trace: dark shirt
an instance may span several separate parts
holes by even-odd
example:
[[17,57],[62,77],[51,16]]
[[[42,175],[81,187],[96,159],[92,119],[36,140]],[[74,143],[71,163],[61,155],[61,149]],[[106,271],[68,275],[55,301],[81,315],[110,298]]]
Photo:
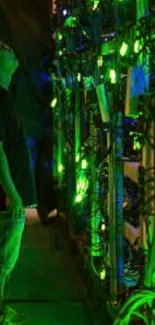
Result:
[[0,141],[4,140],[3,139],[2,129],[1,124],[1,113],[0,116]]
[[0,141],[2,141],[4,137],[4,126],[2,113],[3,109],[4,106],[8,96],[8,91],[7,91],[1,87],[0,88]]
[[24,206],[28,206],[36,204],[36,199],[35,186],[29,151],[26,143],[25,136],[21,123],[15,108],[13,104],[13,99],[12,101],[11,93],[0,87],[0,140],[3,140],[4,148],[8,161],[12,178],[17,189],[23,201]]

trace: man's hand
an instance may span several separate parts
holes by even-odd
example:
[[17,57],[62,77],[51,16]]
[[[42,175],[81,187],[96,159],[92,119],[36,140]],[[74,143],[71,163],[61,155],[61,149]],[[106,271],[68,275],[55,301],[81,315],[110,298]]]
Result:
[[9,210],[10,210],[13,217],[13,218],[18,219],[20,219],[25,213],[25,208],[24,210],[23,206],[17,205],[12,205]]
[[8,204],[10,212],[11,212],[14,218],[19,218],[25,214],[23,206],[22,200],[17,190],[11,175],[9,166],[5,152],[3,149],[3,144],[0,140],[0,177],[4,191],[9,200]]
[[23,214],[25,214],[25,210],[23,206],[21,198],[19,196],[19,198],[14,200],[11,202],[10,203],[9,209],[13,217],[13,218],[18,219],[20,219]]

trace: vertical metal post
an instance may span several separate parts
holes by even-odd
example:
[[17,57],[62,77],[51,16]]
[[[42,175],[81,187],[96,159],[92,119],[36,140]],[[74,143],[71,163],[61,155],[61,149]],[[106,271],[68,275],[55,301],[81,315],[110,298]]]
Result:
[[111,275],[111,287],[110,289],[112,297],[117,296],[120,292],[122,288],[123,282],[123,271],[124,267],[123,262],[123,202],[124,191],[123,186],[124,179],[123,166],[124,166],[123,159],[123,112],[119,111],[117,113],[116,111],[111,124],[111,131],[109,137],[109,144],[113,143],[113,148],[110,154],[109,159],[109,190],[108,207],[110,222],[110,253]]
[[[113,147],[109,157],[109,188],[108,209],[110,225],[110,257],[111,271],[110,292],[113,299],[115,299],[117,295],[119,295],[122,290],[123,286],[124,260],[123,245],[123,238],[124,234],[123,227],[123,211],[124,189],[123,182],[124,184],[124,173],[123,150],[123,124],[124,116],[123,111],[119,110],[118,109],[114,111],[111,104],[111,128],[109,138],[109,145]],[[116,55],[114,64],[116,72],[116,84],[113,90],[113,103],[114,101],[118,102],[120,89],[119,86],[120,65],[118,52],[116,50]],[[115,16],[116,30],[118,30],[120,25],[119,16],[119,9],[117,1],[115,4]]]

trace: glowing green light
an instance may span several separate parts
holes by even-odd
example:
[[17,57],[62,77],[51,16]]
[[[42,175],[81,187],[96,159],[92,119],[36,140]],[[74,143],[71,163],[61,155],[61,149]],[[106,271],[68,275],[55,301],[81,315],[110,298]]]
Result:
[[80,154],[77,154],[76,157],[76,162],[78,163],[80,159]]
[[104,232],[106,228],[106,226],[103,222],[101,226],[101,231],[103,231]]
[[123,42],[121,47],[120,50],[120,54],[121,56],[125,56],[127,53],[128,48],[128,44],[124,42]]
[[76,26],[77,25],[77,21],[76,17],[72,16],[68,17],[65,21],[64,26],[67,27],[72,28]]
[[63,37],[61,33],[60,32],[57,34],[58,40],[62,40]]
[[105,279],[106,275],[106,269],[104,267],[100,273],[100,279],[103,280]]
[[93,9],[94,12],[97,8],[100,2],[100,0],[94,0]]
[[75,197],[75,202],[78,203],[80,203],[83,199],[83,198],[82,194],[77,194],[76,199]]
[[97,61],[97,65],[98,67],[102,67],[103,65],[103,57],[101,56],[99,56]]
[[63,53],[61,49],[58,53],[59,56],[62,56]]
[[134,44],[134,52],[137,53],[139,52],[141,48],[140,42],[141,41],[137,40],[136,41]]
[[77,192],[86,192],[88,185],[87,180],[85,179],[80,179],[77,184]]
[[142,144],[138,139],[138,137],[134,137],[134,142],[133,149],[136,151],[138,151],[142,149]]
[[116,71],[114,69],[110,69],[110,75],[111,83],[114,84],[116,83]]
[[51,103],[51,107],[54,108],[56,106],[57,102],[57,98],[56,97],[54,98],[53,99]]
[[84,159],[83,159],[81,163],[81,165],[82,169],[86,169],[88,165],[87,161]]
[[61,163],[58,167],[58,172],[61,173],[62,173],[63,169],[63,165]]
[[81,79],[81,73],[78,73],[77,78],[77,79],[80,83]]

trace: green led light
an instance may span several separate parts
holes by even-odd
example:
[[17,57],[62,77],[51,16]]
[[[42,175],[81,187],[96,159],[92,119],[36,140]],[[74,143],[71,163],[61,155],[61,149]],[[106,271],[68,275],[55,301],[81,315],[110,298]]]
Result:
[[103,222],[101,226],[101,231],[103,231],[104,232],[106,228],[106,226]]
[[106,275],[106,269],[104,267],[100,273],[100,279],[103,280],[105,279]]
[[80,154],[77,154],[76,157],[76,162],[78,163],[80,159]]
[[83,199],[83,198],[82,194],[77,194],[76,199],[75,197],[75,202],[78,203],[80,203]]
[[134,52],[137,53],[139,52],[139,41],[137,40],[134,44]]
[[98,67],[102,67],[103,65],[103,57],[101,56],[99,56],[97,61],[97,65]]
[[56,106],[57,102],[57,98],[56,97],[54,98],[53,99],[51,103],[51,107],[54,108]]
[[58,39],[58,40],[62,40],[63,37],[61,33],[59,31],[57,35]]
[[77,78],[77,79],[80,83],[81,79],[81,73],[78,73]]
[[82,169],[86,169],[88,165],[87,161],[85,160],[87,159],[83,159],[81,163],[81,165]]
[[94,12],[97,8],[100,2],[100,0],[94,0],[93,9]]
[[77,191],[80,192],[86,192],[88,186],[87,181],[86,179],[82,179],[78,181],[77,186]]
[[141,45],[139,40],[136,40],[134,44],[134,52],[137,53],[140,51],[141,47]]
[[62,173],[63,169],[63,165],[61,163],[58,167],[58,172],[61,173]]
[[77,24],[77,18],[75,16],[71,16],[69,17],[65,20],[64,25],[65,27],[74,28]]
[[142,144],[138,139],[138,137],[136,137],[134,138],[134,142],[133,149],[136,151],[138,151],[142,149]]
[[111,83],[114,84],[116,83],[116,71],[114,69],[110,69],[110,75]]
[[121,56],[125,56],[127,53],[128,48],[128,44],[124,42],[123,42],[121,47],[120,50],[120,54]]

